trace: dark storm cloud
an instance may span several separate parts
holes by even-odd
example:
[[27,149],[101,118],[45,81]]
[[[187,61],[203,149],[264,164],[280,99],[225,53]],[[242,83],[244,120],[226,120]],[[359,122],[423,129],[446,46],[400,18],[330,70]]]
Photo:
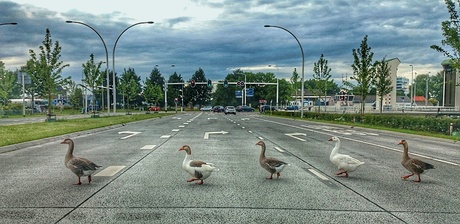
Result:
[[[399,58],[402,63],[400,71],[404,72],[408,63],[432,69],[440,68],[439,64],[445,57],[428,47],[433,44],[440,44],[442,39],[440,23],[449,18],[443,1],[423,0],[415,2],[411,1],[360,1],[356,0],[290,1],[274,0],[224,1],[193,0],[195,4],[223,10],[216,19],[201,22],[197,22],[194,18],[180,15],[180,10],[171,18],[157,22],[152,14],[153,25],[140,25],[132,28],[119,39],[116,50],[116,71],[119,75],[125,68],[132,67],[144,79],[156,65],[165,76],[175,71],[181,74],[185,79],[189,79],[198,68],[202,68],[210,79],[222,79],[234,68],[268,67],[275,64],[279,70],[278,77],[285,78],[290,76],[294,67],[301,69],[301,52],[295,39],[287,32],[274,28],[264,28],[265,24],[282,26],[294,33],[304,48],[306,78],[310,79],[313,64],[323,53],[332,65],[332,75],[336,78],[345,73],[351,74],[352,50],[358,48],[365,35],[369,35],[368,43],[375,55],[374,60],[379,60],[385,56],[389,58]],[[75,10],[60,13],[30,5],[21,5],[11,2],[0,1],[1,12],[0,22],[18,21],[18,26],[1,26],[0,31],[0,41],[2,45],[0,59],[6,62],[7,66],[18,67],[27,61],[29,49],[37,50],[44,38],[46,28],[50,28],[53,40],[58,40],[62,47],[62,60],[72,65],[64,70],[63,76],[69,75],[78,80],[81,75],[81,65],[89,59],[89,54],[94,53],[96,61],[105,61],[105,50],[97,34],[88,28],[78,24],[66,24],[65,20],[85,21],[99,32],[105,41],[109,56],[109,69],[112,69],[112,51],[114,43],[119,34],[130,25],[138,21],[123,14],[123,8],[112,13],[96,15]]]

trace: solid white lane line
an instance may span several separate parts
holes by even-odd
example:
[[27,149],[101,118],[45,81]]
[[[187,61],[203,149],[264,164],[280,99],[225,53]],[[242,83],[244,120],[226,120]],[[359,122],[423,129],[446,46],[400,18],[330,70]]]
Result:
[[285,152],[284,150],[278,147],[274,147],[275,149],[276,150],[282,153]]
[[155,145],[146,145],[141,148],[139,149],[149,149],[149,150],[154,148],[157,146]]
[[318,177],[323,180],[328,180],[328,178],[314,169],[312,168],[311,168],[307,170],[309,170],[309,171]]
[[127,166],[110,166],[108,167],[94,175],[95,176],[113,176],[120,171],[126,167]]

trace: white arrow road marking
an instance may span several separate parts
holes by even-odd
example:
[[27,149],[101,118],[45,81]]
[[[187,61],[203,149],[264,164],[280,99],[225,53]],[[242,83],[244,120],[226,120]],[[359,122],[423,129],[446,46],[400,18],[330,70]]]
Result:
[[298,137],[295,137],[295,135],[306,136],[306,134],[304,133],[286,133],[285,135],[289,136],[300,141],[307,141],[303,139]]
[[94,175],[95,176],[113,176],[120,171],[126,167],[124,166],[110,166],[108,167]]
[[126,139],[130,137],[134,136],[141,133],[141,132],[125,131],[120,131],[122,132],[118,132],[118,134],[130,134],[130,135],[120,138],[121,139]]
[[149,149],[150,150],[156,147],[156,145],[146,145],[141,148],[139,149]]
[[209,139],[209,135],[212,134],[226,134],[229,132],[221,131],[219,132],[205,132],[204,137],[204,139]]

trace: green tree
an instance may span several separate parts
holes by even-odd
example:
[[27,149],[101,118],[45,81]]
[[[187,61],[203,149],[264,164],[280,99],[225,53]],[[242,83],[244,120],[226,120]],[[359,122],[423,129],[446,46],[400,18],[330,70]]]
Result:
[[65,67],[69,66],[69,64],[64,64],[63,61],[59,61],[61,54],[61,47],[58,41],[54,42],[54,47],[49,29],[46,29],[45,39],[42,43],[43,45],[39,46],[40,52],[38,55],[31,49],[29,51],[31,58],[27,62],[25,69],[26,73],[31,77],[36,86],[40,86],[37,89],[41,95],[46,95],[48,98],[48,113],[51,113],[50,108],[53,94],[57,91],[57,87],[65,84],[69,82],[70,77],[64,78],[64,80],[60,74]]
[[17,86],[15,73],[5,69],[4,63],[0,61],[0,104],[7,105],[13,93],[13,91]]
[[[454,68],[460,69],[460,37],[459,33],[460,27],[460,22],[458,13],[455,4],[453,0],[445,0],[445,4],[447,5],[447,9],[450,16],[449,15],[450,20],[443,21],[441,24],[442,34],[444,36],[444,40],[441,41],[442,47],[437,45],[431,45],[430,47],[435,50],[442,53],[446,56],[451,59],[451,63]],[[449,49],[445,49],[446,46],[449,46]]]
[[[178,105],[181,105],[182,101],[181,96],[182,98],[182,92],[184,87],[185,86],[180,84],[178,85],[168,85],[168,102],[172,104],[169,105],[175,105],[174,100],[176,98],[179,100]],[[169,76],[168,83],[184,83],[184,81],[181,75],[174,72],[173,74]],[[188,103],[184,101],[184,105],[186,105]]]
[[360,48],[352,50],[354,61],[353,65],[351,66],[353,70],[353,75],[349,78],[357,83],[355,84],[349,81],[344,82],[344,84],[354,89],[354,94],[358,93],[361,97],[361,107],[360,112],[364,113],[366,97],[369,95],[373,82],[375,74],[374,73],[374,69],[372,61],[374,53],[372,52],[370,47],[368,46],[367,41],[368,36],[366,34],[363,40],[360,45]]
[[295,96],[296,96],[300,95],[298,94],[298,90],[302,88],[301,87],[299,84],[299,79],[300,79],[299,75],[294,67],[294,70],[290,79],[290,82],[292,86],[292,90],[294,91]]
[[124,71],[121,77],[121,86],[120,88],[122,92],[123,98],[123,105],[125,105],[125,97],[127,100],[126,105],[128,105],[128,110],[130,110],[131,102],[133,102],[139,95],[141,91],[140,78],[140,77],[136,75],[135,70],[131,68],[128,68],[128,70],[124,69]]
[[375,79],[373,80],[377,95],[379,96],[380,103],[380,107],[379,109],[380,113],[382,113],[383,105],[383,100],[385,95],[390,93],[393,89],[392,82],[390,76],[390,68],[387,61],[386,62],[385,57],[380,61],[379,61],[374,64],[375,68]]
[[143,94],[145,99],[147,103],[152,103],[155,105],[157,105],[162,98],[164,97],[163,92],[161,86],[157,85],[156,85],[151,82],[146,81],[144,86],[144,90]]
[[[324,92],[325,99],[324,97],[325,107],[326,105],[326,98],[328,86],[329,81],[331,77],[330,73],[332,69],[328,67],[328,60],[324,59],[324,55],[322,53],[318,62],[314,62],[313,73],[314,71],[313,77],[316,82],[316,86],[318,91],[311,91],[313,92],[321,98],[321,97]],[[319,106],[321,105],[320,103]]]
[[[199,108],[204,105],[208,105],[211,104],[211,100],[210,102],[212,87],[207,87],[207,85],[205,84],[198,84],[194,87],[189,86],[185,88],[184,87],[185,97],[184,95],[184,100],[193,106],[197,105]],[[207,82],[207,80],[204,71],[200,68],[192,75],[191,79],[187,82],[190,82],[191,80],[195,80],[195,82]]]
[[95,97],[96,93],[100,93],[102,98],[103,96],[103,89],[99,90],[98,86],[101,86],[103,81],[102,77],[102,73],[100,70],[102,63],[102,61],[98,63],[94,63],[94,56],[92,53],[89,60],[84,64],[82,64],[84,76],[84,81],[87,85],[87,88],[89,88]]
[[78,110],[83,107],[83,92],[81,88],[79,88],[77,84],[73,81],[72,80],[69,84],[69,92],[70,92],[69,96],[69,100],[72,107],[73,108]]
[[436,75],[432,76],[430,79],[431,86],[429,88],[430,97],[435,98],[439,105],[443,105],[443,100],[444,80],[444,76],[442,70],[441,72],[437,72]]

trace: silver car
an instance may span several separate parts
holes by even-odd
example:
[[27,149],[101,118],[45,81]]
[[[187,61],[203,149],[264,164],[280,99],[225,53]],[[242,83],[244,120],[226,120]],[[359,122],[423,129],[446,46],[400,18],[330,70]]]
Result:
[[225,114],[232,114],[236,115],[236,110],[234,106],[226,106],[225,109]]

